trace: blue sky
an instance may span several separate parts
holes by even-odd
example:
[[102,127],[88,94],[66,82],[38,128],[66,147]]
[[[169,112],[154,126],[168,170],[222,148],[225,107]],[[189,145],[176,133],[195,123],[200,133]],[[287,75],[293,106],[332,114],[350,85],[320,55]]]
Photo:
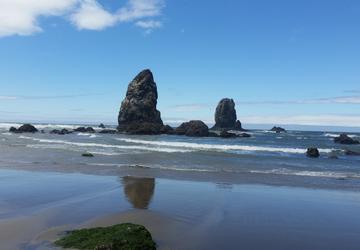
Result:
[[360,2],[347,0],[273,0],[235,0],[214,1],[194,0],[105,0],[55,0],[50,2],[45,0],[1,0],[0,5],[0,121],[106,122],[115,124],[119,108],[129,82],[141,69],[150,68],[153,72],[158,85],[159,97],[158,107],[166,123],[199,118],[211,124],[217,102],[224,97],[233,98],[237,104],[238,117],[244,123],[331,125],[342,126],[360,126]]

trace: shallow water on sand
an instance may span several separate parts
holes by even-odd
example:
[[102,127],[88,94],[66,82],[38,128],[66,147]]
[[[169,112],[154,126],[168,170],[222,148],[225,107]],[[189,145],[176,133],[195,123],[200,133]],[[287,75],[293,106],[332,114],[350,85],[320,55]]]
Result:
[[125,222],[143,223],[151,231],[160,249],[336,249],[358,249],[360,242],[360,193],[350,191],[320,190],[304,188],[266,186],[262,185],[242,185],[223,183],[180,181],[164,179],[109,176],[96,176],[77,174],[63,174],[0,170],[0,241],[4,249],[53,249],[46,236],[52,231],[58,233],[82,226],[103,226]]

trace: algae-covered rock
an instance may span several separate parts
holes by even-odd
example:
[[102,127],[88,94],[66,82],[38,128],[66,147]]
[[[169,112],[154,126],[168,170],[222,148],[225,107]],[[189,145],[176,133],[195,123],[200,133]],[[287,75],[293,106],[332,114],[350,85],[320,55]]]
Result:
[[150,233],[144,226],[127,223],[123,224],[120,224],[104,228],[100,228],[84,229],[72,231],[59,240],[55,242],[55,245],[61,247],[83,250],[96,249],[119,250],[152,250],[156,249],[156,245]]

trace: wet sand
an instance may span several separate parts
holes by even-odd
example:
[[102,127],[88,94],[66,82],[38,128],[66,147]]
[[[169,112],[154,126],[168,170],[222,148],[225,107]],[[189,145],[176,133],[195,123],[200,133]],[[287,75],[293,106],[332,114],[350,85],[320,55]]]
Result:
[[99,176],[79,174],[22,171],[16,170],[0,170],[0,240],[2,249],[53,249],[52,241],[68,230],[84,227],[103,226],[126,222],[144,224],[151,232],[160,249],[343,249],[357,249],[360,244],[360,192],[341,190],[333,190],[246,184],[234,184],[219,182],[201,182],[163,179],[113,176]]

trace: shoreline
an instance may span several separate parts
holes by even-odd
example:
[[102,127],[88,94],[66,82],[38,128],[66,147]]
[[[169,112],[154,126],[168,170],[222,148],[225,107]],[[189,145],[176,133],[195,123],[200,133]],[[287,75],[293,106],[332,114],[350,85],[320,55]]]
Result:
[[72,165],[58,164],[48,165],[24,163],[8,163],[0,162],[0,169],[7,170],[18,170],[39,172],[68,173],[77,173],[87,175],[121,177],[128,176],[143,177],[168,179],[172,180],[202,182],[234,184],[247,184],[275,186],[294,187],[316,189],[354,191],[360,191],[360,180],[356,178],[343,178],[329,177],[307,176],[286,175],[266,173],[250,173],[204,172],[193,171],[189,170],[185,171],[180,171],[169,169],[158,169],[139,166],[125,166],[120,167],[108,166],[102,166],[82,164]]
[[[217,249],[221,247],[232,250],[236,245],[246,248],[287,249],[297,243],[300,249],[337,249],[340,245],[347,249],[356,249],[360,241],[358,237],[353,236],[360,232],[360,223],[359,206],[360,193],[346,190],[330,190],[248,184],[228,184],[155,178],[146,178],[85,175],[76,173],[61,173],[13,170],[0,170],[1,181],[0,186],[3,199],[8,201],[8,209],[1,212],[0,229],[6,229],[7,234],[0,235],[3,246],[9,249],[54,249],[50,243],[66,231],[81,228],[104,226],[128,222],[142,224],[149,229],[158,245],[158,249]],[[16,213],[10,213],[13,208]]]

